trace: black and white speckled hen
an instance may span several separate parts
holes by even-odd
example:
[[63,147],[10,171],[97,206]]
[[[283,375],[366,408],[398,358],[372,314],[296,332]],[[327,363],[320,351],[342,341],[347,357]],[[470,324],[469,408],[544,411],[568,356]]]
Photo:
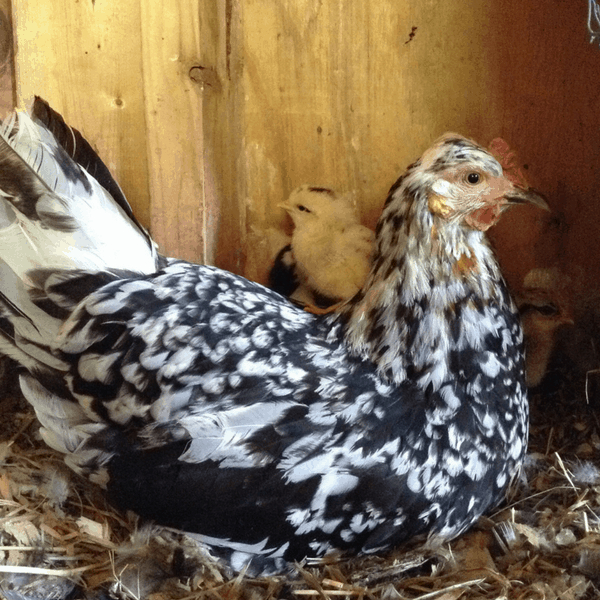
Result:
[[[526,451],[528,420],[522,333],[516,311],[484,233],[511,203],[530,202],[544,206],[542,198],[507,181],[496,159],[473,142],[452,133],[441,138],[392,186],[377,228],[373,268],[362,290],[335,314],[317,317],[294,307],[277,293],[217,268],[159,257],[147,234],[137,225],[118,187],[91,151],[83,153],[61,118],[38,100],[31,119],[23,113],[5,122],[0,147],[2,306],[0,349],[22,364],[21,388],[37,412],[45,442],[62,453],[73,469],[105,487],[113,502],[160,523],[197,533],[236,570],[249,563],[252,573],[284,570],[286,561],[338,551],[373,554],[416,539],[443,540],[459,535],[501,500]],[[92,177],[97,169],[104,188]]]

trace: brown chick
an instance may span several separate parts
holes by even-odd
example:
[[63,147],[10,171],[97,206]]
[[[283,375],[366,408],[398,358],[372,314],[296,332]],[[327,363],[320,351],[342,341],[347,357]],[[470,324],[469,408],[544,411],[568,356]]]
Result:
[[555,344],[555,339],[558,329],[564,326],[573,325],[572,302],[568,292],[570,288],[570,278],[555,268],[533,269],[526,275],[522,292],[518,296],[517,301],[521,315],[526,345],[526,360],[527,382],[530,389],[538,386],[544,378]]

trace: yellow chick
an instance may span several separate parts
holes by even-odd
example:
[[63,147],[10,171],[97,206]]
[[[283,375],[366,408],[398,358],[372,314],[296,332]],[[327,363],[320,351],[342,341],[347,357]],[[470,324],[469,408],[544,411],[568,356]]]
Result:
[[[277,260],[283,260],[290,275],[297,285],[290,294],[290,298],[324,307],[346,300],[354,296],[361,288],[371,267],[371,257],[374,234],[371,230],[360,224],[357,208],[351,194],[341,195],[327,188],[304,185],[294,190],[286,201],[280,205],[291,217],[295,225],[290,246],[281,250]],[[276,261],[273,271],[279,266]]]

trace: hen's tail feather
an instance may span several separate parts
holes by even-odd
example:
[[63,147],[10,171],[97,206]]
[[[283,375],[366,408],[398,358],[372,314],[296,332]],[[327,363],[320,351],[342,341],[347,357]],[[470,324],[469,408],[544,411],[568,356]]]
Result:
[[33,284],[33,289],[28,293],[35,305],[42,307],[45,312],[62,320],[66,319],[80,302],[101,287],[116,280],[139,277],[139,273],[132,271],[109,269],[105,271],[93,273],[82,270],[63,271],[37,270],[28,274],[30,280]]
[[31,111],[32,119],[46,128],[54,137],[56,141],[70,157],[91,175],[112,197],[128,216],[142,231],[146,232],[136,218],[118,183],[113,178],[109,170],[92,147],[77,129],[70,127],[59,113],[52,109],[48,103],[36,95]]
[[[148,234],[134,217],[120,189],[102,162],[79,133],[69,129],[60,116],[39,99],[34,105],[35,119],[24,113],[12,114],[0,127],[0,253],[19,277],[26,281],[28,272],[34,269],[82,269],[95,272],[111,269],[123,269],[141,273],[153,273],[160,264],[155,245]],[[102,181],[116,195],[116,199],[86,170],[85,166],[100,174]]]
[[4,261],[0,260],[0,352],[16,361],[28,370],[43,371],[55,370],[64,371],[67,367],[66,363],[55,356],[49,347],[49,341],[55,338],[58,334],[61,321],[34,304],[27,289],[23,283]]
[[102,468],[109,459],[112,455],[88,444],[94,436],[101,435],[107,425],[95,421],[94,415],[86,412],[80,404],[69,400],[62,397],[54,391],[50,391],[29,374],[22,374],[20,378],[20,383],[24,396],[33,406],[41,426],[40,433],[47,445],[65,455],[65,463],[75,471],[81,474],[94,473],[92,480],[101,485],[106,485],[105,474]]
[[[60,334],[72,313],[85,297],[116,279],[155,273],[166,260],[158,254],[151,238],[135,218],[123,193],[89,143],[42,100],[36,97],[31,113],[14,113],[0,124],[0,297],[0,353],[16,361],[21,366],[20,383],[24,395],[33,407],[42,426],[41,434],[48,445],[67,455],[66,461],[76,472],[88,474],[99,484],[105,483],[105,463],[110,457],[94,440],[105,434],[106,427],[86,404],[77,402],[70,388],[69,371],[76,367],[60,349]],[[81,342],[73,335],[69,348]]]
[[[155,244],[144,227],[140,223],[135,216],[132,209],[121,188],[111,174],[108,168],[89,143],[78,130],[69,126],[61,115],[49,106],[48,102],[36,95],[31,111],[31,115],[34,121],[47,129],[67,155],[86,171],[106,190],[153,247]],[[168,259],[159,253],[156,257],[157,268],[164,268],[168,263]],[[0,203],[0,223],[1,221],[2,207]]]
[[[12,358],[30,372],[47,373],[51,388],[69,366],[52,350],[61,326],[84,297],[119,275],[136,275],[155,272],[160,262],[154,243],[135,218],[122,192],[104,164],[79,132],[70,128],[42,99],[36,98],[31,113],[13,113],[0,124],[0,258],[0,352]],[[57,384],[56,389],[65,395],[64,387]],[[76,281],[75,285],[65,286],[64,281]]]

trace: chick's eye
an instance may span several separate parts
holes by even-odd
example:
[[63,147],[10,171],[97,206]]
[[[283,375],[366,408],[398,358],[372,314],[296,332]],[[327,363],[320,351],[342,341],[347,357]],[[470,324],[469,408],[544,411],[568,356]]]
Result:
[[303,205],[299,205],[297,206],[298,210],[306,212],[311,212],[310,210]]
[[467,182],[474,185],[480,182],[481,178],[480,174],[476,172],[471,172],[467,174],[466,178]]

